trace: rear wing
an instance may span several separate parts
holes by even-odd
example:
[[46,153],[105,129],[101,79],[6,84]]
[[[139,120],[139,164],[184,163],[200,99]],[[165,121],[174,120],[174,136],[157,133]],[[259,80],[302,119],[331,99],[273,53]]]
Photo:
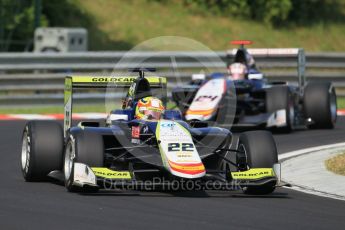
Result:
[[[252,55],[254,58],[257,57],[279,57],[296,58],[297,64],[297,73],[298,77],[299,89],[302,96],[306,80],[305,77],[305,70],[306,62],[305,53],[303,48],[257,48],[259,49],[254,48],[252,49],[246,49],[248,53]],[[228,58],[229,56],[233,56],[236,54],[237,50],[238,49],[234,49],[227,51]]]
[[[109,87],[116,88],[130,88],[132,84],[137,78],[137,76],[67,76],[65,78],[64,101],[64,136],[66,137],[68,129],[71,127],[72,116],[73,96],[73,90],[79,88],[101,89],[105,89]],[[152,88],[162,89],[166,95],[167,81],[165,77],[147,76],[149,77],[144,77],[149,81],[151,89]]]

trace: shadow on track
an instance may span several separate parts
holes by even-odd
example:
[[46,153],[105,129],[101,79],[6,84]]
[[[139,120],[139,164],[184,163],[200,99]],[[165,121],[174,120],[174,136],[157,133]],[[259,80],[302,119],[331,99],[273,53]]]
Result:
[[168,192],[147,191],[125,190],[120,190],[116,191],[100,191],[96,193],[79,193],[79,195],[86,196],[100,197],[107,196],[126,196],[149,197],[169,197],[192,198],[253,198],[278,199],[276,198],[285,199],[291,199],[287,193],[281,192],[276,192],[269,195],[249,195],[243,194],[239,191],[190,191]]

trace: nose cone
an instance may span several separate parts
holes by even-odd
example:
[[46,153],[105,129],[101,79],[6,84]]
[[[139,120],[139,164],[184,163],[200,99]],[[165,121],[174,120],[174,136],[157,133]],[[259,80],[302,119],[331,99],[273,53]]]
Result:
[[156,130],[156,136],[159,141],[159,148],[164,166],[171,174],[179,177],[188,178],[199,178],[204,176],[206,172],[198,152],[193,142],[192,137],[190,133],[187,129],[177,122],[168,120],[162,120],[158,122]]

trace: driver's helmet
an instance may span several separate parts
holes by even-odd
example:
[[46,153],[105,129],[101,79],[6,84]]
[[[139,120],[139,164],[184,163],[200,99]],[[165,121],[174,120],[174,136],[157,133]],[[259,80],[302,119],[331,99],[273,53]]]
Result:
[[245,65],[241,63],[232,63],[228,68],[229,74],[231,79],[234,80],[241,80],[245,79],[248,72],[246,65]]
[[148,96],[150,97],[145,97],[139,100],[136,107],[135,114],[135,118],[138,119],[157,120],[159,120],[164,112],[165,109],[163,105],[161,100],[155,97]]

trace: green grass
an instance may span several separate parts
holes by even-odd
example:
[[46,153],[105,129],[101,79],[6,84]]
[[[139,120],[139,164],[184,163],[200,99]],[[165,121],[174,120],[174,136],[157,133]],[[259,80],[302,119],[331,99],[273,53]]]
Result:
[[337,99],[337,105],[338,109],[345,109],[345,98],[344,97],[340,97],[338,98]]
[[327,169],[328,170],[335,173],[340,175],[344,175],[345,177],[345,153],[342,153],[325,161],[325,165]]
[[[214,50],[224,50],[231,47],[228,42],[235,39],[249,39],[255,42],[252,47],[302,47],[309,51],[345,51],[345,26],[340,23],[321,23],[308,26],[292,26],[288,28],[273,28],[260,22],[252,21],[236,18],[212,15],[210,14],[198,14],[185,7],[177,0],[160,2],[156,1],[142,0],[71,0],[70,2],[82,12],[92,23],[92,29],[90,26],[89,36],[90,48],[94,50],[98,49],[109,50],[127,49],[151,38],[168,35],[189,37],[201,42]],[[189,49],[185,47],[162,47],[159,49]],[[81,25],[83,21],[81,17],[80,21]],[[78,24],[78,20],[74,23]]]

